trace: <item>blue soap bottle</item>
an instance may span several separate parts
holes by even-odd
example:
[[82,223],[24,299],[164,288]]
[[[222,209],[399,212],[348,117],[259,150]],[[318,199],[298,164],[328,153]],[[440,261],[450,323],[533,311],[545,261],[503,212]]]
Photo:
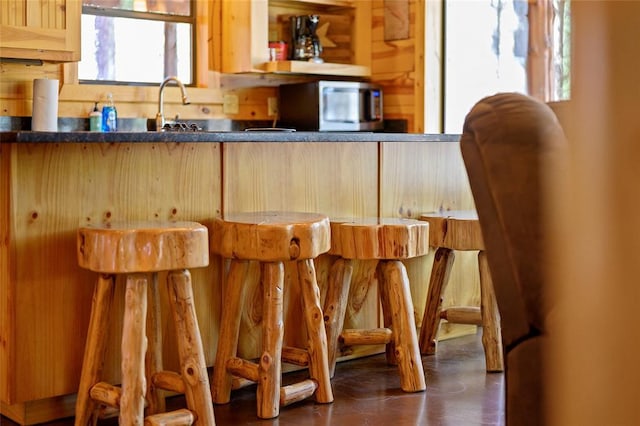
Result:
[[102,130],[105,132],[113,132],[117,131],[117,111],[113,101],[113,97],[110,92],[107,96],[107,103],[103,106],[102,111]]

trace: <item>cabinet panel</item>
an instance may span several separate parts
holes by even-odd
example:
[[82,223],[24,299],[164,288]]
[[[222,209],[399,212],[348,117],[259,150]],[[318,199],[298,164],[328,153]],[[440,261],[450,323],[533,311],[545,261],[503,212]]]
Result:
[[65,62],[78,61],[80,57],[80,34],[81,0],[43,0],[37,1],[3,0],[0,4],[0,57],[9,58],[42,60],[58,62]]
[[[416,218],[426,212],[443,210],[474,209],[475,205],[473,199],[460,150],[459,143],[445,142],[421,143],[381,143],[380,196],[380,216],[398,216]],[[477,252],[456,252],[456,258],[445,295],[446,307],[454,305],[463,306],[470,305],[479,306],[480,299],[477,263]],[[417,324],[419,326],[426,299],[435,250],[431,249],[427,257],[406,261],[407,271],[412,284],[411,290]],[[447,323],[443,323],[439,333],[439,339],[448,338],[475,332],[476,326]]]
[[[376,217],[378,205],[378,144],[374,142],[345,143],[311,142],[225,143],[224,148],[223,181],[224,213],[260,210],[286,210],[318,212],[333,217]],[[375,261],[355,262],[353,274],[353,288],[358,300],[349,304],[345,327],[352,328],[370,328],[380,326],[379,306],[375,276]],[[286,345],[297,346],[304,344],[306,332],[297,326],[302,313],[302,307],[296,294],[300,291],[295,280],[290,278],[297,272],[290,265],[286,265],[285,300]],[[242,322],[240,352],[245,356],[260,356],[260,323],[259,306],[252,309],[251,305],[246,307]],[[328,255],[322,255],[315,261],[321,297],[324,297],[330,268],[334,258]],[[340,359],[369,355],[384,350],[380,345],[355,347],[340,355]],[[256,294],[259,289],[258,268],[253,265],[245,294]],[[245,299],[252,301],[260,299],[252,296]]]
[[[134,143],[100,144],[46,144],[0,144],[0,199],[3,203],[0,221],[0,324],[0,401],[8,405],[75,393],[77,389],[96,274],[79,268],[75,256],[76,246],[75,233],[79,224],[124,220],[193,220],[209,225],[210,218],[220,213],[220,147],[215,143],[156,144]],[[211,284],[218,275],[217,263],[213,258],[210,267],[192,270],[197,313],[208,365],[213,363],[214,341],[219,319],[219,287]],[[119,281],[112,314],[115,320],[110,331],[105,371],[106,377],[116,383],[119,379],[122,296],[123,287]],[[172,326],[166,326],[164,362],[168,368],[176,368],[175,338]],[[168,311],[166,285],[160,285],[164,316]]]

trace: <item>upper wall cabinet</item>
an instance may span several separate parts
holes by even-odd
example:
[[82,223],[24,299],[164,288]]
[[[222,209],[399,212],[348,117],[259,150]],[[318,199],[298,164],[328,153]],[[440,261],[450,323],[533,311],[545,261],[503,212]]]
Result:
[[57,62],[71,62],[80,60],[80,44],[81,0],[0,0],[0,58],[11,58],[41,60]]
[[[224,0],[221,5],[221,36],[222,40],[221,61],[221,73],[263,72],[315,74],[361,77],[370,77],[371,49],[371,6],[369,2],[354,0],[258,0],[244,1]],[[323,50],[321,57],[324,63],[315,63],[299,60],[289,60],[269,61],[269,41],[284,41],[291,50],[291,33],[290,17],[300,15],[319,15],[317,31]]]

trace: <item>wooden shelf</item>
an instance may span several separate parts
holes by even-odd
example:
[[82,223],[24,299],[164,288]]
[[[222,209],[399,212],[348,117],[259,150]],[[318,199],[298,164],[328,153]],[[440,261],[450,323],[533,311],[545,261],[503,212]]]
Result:
[[354,7],[354,0],[270,0],[270,4],[277,4],[287,6],[293,4],[295,5],[306,4],[317,7],[327,7],[350,8]]
[[[261,72],[284,75],[329,75],[361,78],[371,76],[371,9],[367,2],[356,0],[270,0],[266,1],[234,1],[224,2],[221,11],[221,31],[222,39],[219,71],[224,74]],[[290,16],[316,14],[321,15],[320,33],[318,34],[323,45],[322,57],[326,62],[322,64],[309,63],[302,61],[287,61],[267,62],[269,40],[285,40],[290,44]],[[234,24],[237,22],[248,22],[249,26]]]
[[305,74],[328,75],[342,76],[365,77],[370,77],[371,73],[369,67],[357,65],[333,63],[315,63],[303,61],[298,61],[292,60],[290,61],[277,61],[265,62],[258,67],[263,71],[269,73],[286,73]]

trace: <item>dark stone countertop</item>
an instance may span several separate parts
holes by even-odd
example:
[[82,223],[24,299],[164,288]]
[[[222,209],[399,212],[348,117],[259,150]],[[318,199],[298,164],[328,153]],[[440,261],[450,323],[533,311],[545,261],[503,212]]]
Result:
[[403,133],[351,132],[296,132],[263,130],[265,131],[213,131],[191,132],[116,132],[108,133],[83,131],[59,132],[12,131],[0,132],[0,142],[5,143],[107,143],[130,142],[152,143],[199,142],[458,142],[461,136],[457,134],[425,134]]

